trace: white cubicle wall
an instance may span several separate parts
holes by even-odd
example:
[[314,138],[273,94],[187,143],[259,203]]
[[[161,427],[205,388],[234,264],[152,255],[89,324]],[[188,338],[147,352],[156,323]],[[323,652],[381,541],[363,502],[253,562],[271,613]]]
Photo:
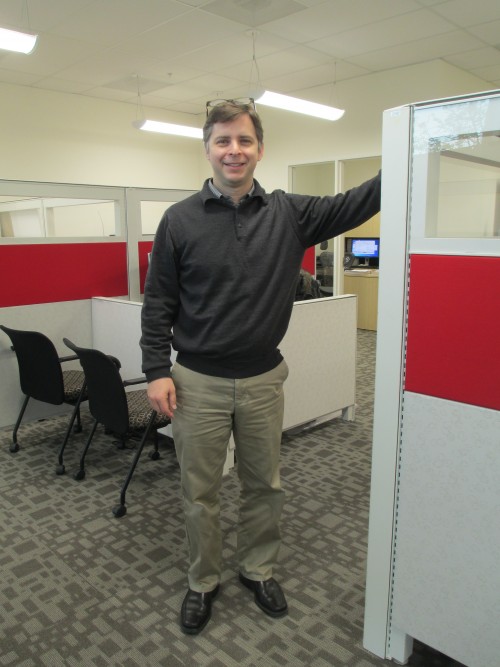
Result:
[[[310,426],[338,416],[351,420],[354,416],[355,396],[356,331],[356,297],[350,295],[295,302],[289,327],[280,347],[290,369],[289,376],[285,385],[285,409],[284,430],[306,425]],[[141,303],[116,299],[94,298],[92,302],[92,338],[94,347],[118,357],[122,364],[122,377],[141,377],[140,322]]]
[[375,654],[406,663],[415,638],[470,667],[492,667],[500,662],[500,535],[499,530],[500,502],[500,356],[498,345],[500,322],[500,157],[500,91],[463,98],[424,103],[387,111],[384,115],[382,218],[384,254],[380,283],[372,473],[364,645]]
[[[60,357],[73,354],[64,344],[62,338],[66,337],[80,345],[87,346],[92,345],[91,320],[91,300],[76,301],[11,307],[0,309],[0,323],[11,328],[41,331],[52,340]],[[19,373],[16,355],[11,349],[11,340],[1,331],[0,351],[0,428],[13,425],[17,418],[24,398],[19,385]],[[53,406],[34,400],[30,400],[22,422],[31,421],[71,411],[71,406]],[[80,369],[78,361],[71,361],[64,364],[64,370]],[[22,432],[20,432],[19,439],[22,447]]]
[[[356,330],[356,296],[344,296],[305,301],[295,303],[289,328],[280,347],[289,367],[290,373],[285,385],[285,406],[284,429],[308,427],[339,416],[349,420],[354,419],[355,395]],[[141,377],[140,324],[141,303],[116,299],[94,298],[92,302],[92,339],[94,347],[118,357],[122,364],[122,377]],[[232,466],[231,443],[227,468]]]

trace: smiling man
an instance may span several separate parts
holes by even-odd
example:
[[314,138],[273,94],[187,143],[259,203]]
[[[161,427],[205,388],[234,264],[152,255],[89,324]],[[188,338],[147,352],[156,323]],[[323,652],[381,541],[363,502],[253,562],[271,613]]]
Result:
[[[222,566],[222,539],[219,518],[219,495],[228,442],[233,433],[241,490],[236,543],[239,582],[252,591],[256,605],[271,617],[282,617],[289,611],[285,595],[273,575],[281,542],[279,524],[284,501],[279,472],[279,457],[283,419],[283,385],[289,371],[278,347],[287,330],[305,249],[359,226],[380,209],[380,175],[346,193],[327,197],[288,194],[278,190],[268,194],[252,176],[264,153],[263,128],[252,100],[207,103],[207,118],[204,128],[204,147],[213,172],[200,192],[170,207],[164,214],[156,234],[144,293],[141,346],[150,402],[154,409],[171,417],[174,441],[180,469],[189,552],[188,589],[181,608],[181,629],[188,634],[198,634],[211,618],[212,602],[219,592]],[[171,364],[171,346],[177,350],[176,364]]]

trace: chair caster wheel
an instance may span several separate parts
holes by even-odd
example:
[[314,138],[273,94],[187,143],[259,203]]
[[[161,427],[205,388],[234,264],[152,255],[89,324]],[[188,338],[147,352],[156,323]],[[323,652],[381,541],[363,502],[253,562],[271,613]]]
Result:
[[61,464],[56,467],[56,474],[59,475],[63,475],[65,472],[65,466],[62,464]]
[[12,443],[9,448],[11,453],[15,453],[19,451],[19,447],[18,443]]
[[85,471],[83,470],[79,470],[75,473],[74,473],[73,477],[75,480],[80,481],[84,479],[85,477]]
[[158,451],[154,451],[149,454],[150,458],[155,461],[159,459],[160,459],[160,454]]
[[118,505],[113,508],[113,514],[118,518],[122,517],[126,514],[127,510],[127,509],[125,505]]

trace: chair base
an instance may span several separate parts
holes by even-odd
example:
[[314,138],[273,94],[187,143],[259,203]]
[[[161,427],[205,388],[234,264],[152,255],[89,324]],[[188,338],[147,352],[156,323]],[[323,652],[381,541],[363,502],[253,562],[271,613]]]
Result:
[[63,475],[65,472],[65,466],[62,464],[61,464],[56,467],[56,474],[59,475]]
[[74,473],[73,478],[78,481],[85,479],[85,474],[86,476],[85,470],[83,470],[81,469]]
[[20,448],[17,442],[16,443],[12,443],[9,448],[10,452],[12,453],[16,453],[18,452]]
[[127,510],[126,506],[122,504],[115,506],[112,511],[115,517],[120,518],[124,516],[126,514]]

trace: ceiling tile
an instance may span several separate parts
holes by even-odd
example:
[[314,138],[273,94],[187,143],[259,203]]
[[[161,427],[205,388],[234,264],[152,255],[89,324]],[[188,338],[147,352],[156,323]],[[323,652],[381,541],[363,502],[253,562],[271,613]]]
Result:
[[350,58],[351,56],[369,52],[431,36],[453,31],[455,27],[448,21],[440,17],[436,17],[430,12],[426,10],[419,10],[403,16],[398,16],[383,20],[370,25],[343,32],[327,39],[317,40],[310,43],[312,47],[332,54],[339,58]]
[[269,23],[262,27],[266,31],[300,43],[327,37],[375,22],[419,9],[418,3],[413,0],[388,0],[384,2],[373,2],[373,0],[337,0],[333,2],[326,2],[295,15]]
[[474,69],[480,67],[485,67],[493,65],[500,65],[500,50],[489,47],[471,50],[464,53],[460,53],[447,56],[447,61],[461,68],[470,68]]
[[89,7],[87,2],[77,11],[62,19],[53,27],[50,32],[104,45],[116,44],[128,39],[135,35],[146,32],[183,14],[189,14],[194,10],[174,0],[148,0],[146,6],[136,0],[96,0]]
[[414,41],[350,58],[350,61],[373,71],[405,66],[444,57],[464,50],[471,50],[482,45],[478,40],[462,31],[456,31],[437,37],[432,37]]
[[437,13],[452,21],[457,25],[463,27],[468,27],[483,23],[500,19],[500,2],[497,0],[481,0],[480,2],[471,0],[448,0],[437,5],[432,9]]
[[228,0],[215,0],[203,6],[203,10],[243,24],[250,27],[257,27],[274,20],[299,13],[305,9],[305,4],[293,0],[268,0],[264,1],[252,0],[239,0],[236,2],[228,2]]
[[500,20],[494,21],[474,26],[469,28],[468,31],[476,36],[488,44],[500,48]]

